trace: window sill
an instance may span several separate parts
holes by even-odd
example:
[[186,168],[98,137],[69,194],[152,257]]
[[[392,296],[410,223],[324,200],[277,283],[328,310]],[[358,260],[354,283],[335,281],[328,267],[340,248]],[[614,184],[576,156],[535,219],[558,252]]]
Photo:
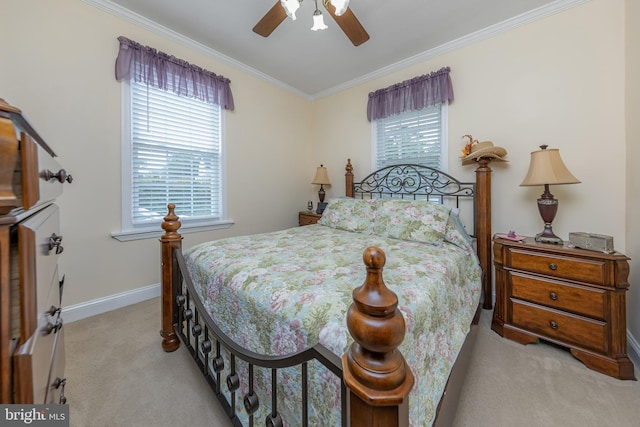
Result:
[[[160,237],[164,234],[164,230],[162,230],[159,223],[157,227],[134,230],[115,232],[111,233],[111,237],[122,242]],[[216,230],[229,228],[234,224],[234,220],[220,220],[222,221],[211,222],[204,224],[193,223],[195,224],[183,223],[179,231],[180,234],[184,234]]]

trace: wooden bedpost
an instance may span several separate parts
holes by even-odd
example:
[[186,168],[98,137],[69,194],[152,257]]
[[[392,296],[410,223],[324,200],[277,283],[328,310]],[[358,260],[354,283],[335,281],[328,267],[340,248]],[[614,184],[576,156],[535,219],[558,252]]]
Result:
[[346,171],[345,176],[345,195],[348,197],[352,197],[354,196],[353,191],[354,177],[353,172],[353,167],[351,163],[350,158],[348,158],[346,167],[345,168]]
[[405,337],[405,320],[397,307],[398,301],[397,296],[385,286],[382,276],[382,272],[386,259],[384,252],[376,247],[370,247],[365,250],[363,258],[368,270],[364,284],[353,291],[353,301],[347,313],[347,326],[355,341],[342,357],[343,374],[350,401],[350,427],[393,427],[408,426],[408,395],[414,383],[414,377],[403,356],[397,348]]
[[475,171],[476,175],[477,207],[476,219],[477,253],[483,273],[482,278],[482,285],[484,297],[483,306],[484,309],[492,309],[492,276],[491,253],[491,240],[492,236],[491,223],[491,174],[492,170],[489,165],[492,158],[481,158],[477,161],[479,165]]
[[164,218],[162,226],[166,233],[160,238],[161,245],[162,293],[162,330],[159,332],[162,337],[162,347],[165,352],[170,352],[174,351],[179,347],[180,343],[179,339],[174,329],[174,325],[177,321],[177,304],[175,299],[179,282],[179,270],[174,255],[174,250],[181,248],[182,239],[181,235],[177,232],[181,225],[179,218],[174,212],[175,204],[168,204],[168,213]]

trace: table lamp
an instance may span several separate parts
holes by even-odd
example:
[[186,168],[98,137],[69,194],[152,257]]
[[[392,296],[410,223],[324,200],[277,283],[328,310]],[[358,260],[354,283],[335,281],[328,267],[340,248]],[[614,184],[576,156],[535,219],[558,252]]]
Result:
[[549,192],[549,185],[573,184],[581,182],[567,169],[560,156],[558,149],[547,149],[548,145],[540,145],[541,150],[535,151],[531,153],[531,159],[528,172],[524,180],[519,186],[533,186],[544,185],[544,192],[537,201],[538,209],[544,223],[544,230],[535,236],[536,242],[546,243],[563,244],[563,240],[554,234],[552,228],[552,222],[557,212],[558,206],[558,200]]
[[326,203],[324,203],[325,193],[323,185],[331,185],[328,176],[326,167],[324,167],[321,163],[321,166],[317,168],[315,176],[312,182],[312,184],[316,185],[320,185],[320,189],[318,193],[320,204],[319,202],[316,213],[322,213],[322,212],[326,206]]

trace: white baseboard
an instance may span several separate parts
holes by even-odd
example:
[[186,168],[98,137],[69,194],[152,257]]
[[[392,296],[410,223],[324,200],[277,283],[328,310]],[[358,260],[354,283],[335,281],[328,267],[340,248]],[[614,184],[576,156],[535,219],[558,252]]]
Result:
[[63,310],[65,323],[69,323],[96,315],[113,310],[144,301],[161,295],[161,289],[160,284],[154,284],[140,288],[81,303],[62,308]]

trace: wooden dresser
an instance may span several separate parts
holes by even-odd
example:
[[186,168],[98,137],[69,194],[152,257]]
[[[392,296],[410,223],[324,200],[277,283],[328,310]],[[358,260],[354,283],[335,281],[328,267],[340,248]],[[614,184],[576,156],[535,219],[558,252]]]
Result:
[[492,329],[502,336],[524,344],[537,342],[539,338],[570,348],[572,354],[589,368],[620,379],[634,379],[634,367],[627,355],[626,322],[626,292],[629,286],[628,279],[629,272],[628,257],[618,252],[610,254],[558,245],[537,243],[533,238],[528,238],[523,242],[516,242],[504,239],[494,239],[494,254],[496,301],[492,324]]
[[64,278],[58,268],[58,258],[63,254],[63,238],[60,232],[60,212],[54,201],[62,192],[63,183],[71,183],[72,178],[55,160],[55,154],[24,117],[21,111],[0,99],[0,397],[0,403],[33,404],[66,403],[64,392],[66,381],[64,374],[64,336],[61,303]]

